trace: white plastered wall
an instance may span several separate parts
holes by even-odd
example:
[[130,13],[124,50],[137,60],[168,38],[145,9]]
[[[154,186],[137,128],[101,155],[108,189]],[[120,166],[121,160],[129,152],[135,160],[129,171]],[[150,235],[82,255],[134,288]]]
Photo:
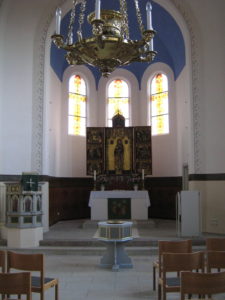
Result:
[[36,29],[43,13],[47,11],[48,4],[45,0],[35,1],[28,1],[24,0],[18,1],[7,0],[0,3],[0,70],[0,137],[2,142],[0,146],[0,174],[20,174],[24,171],[36,171],[32,167],[32,159],[33,111],[33,92],[34,88],[33,81],[35,42]]
[[[191,148],[192,138],[189,130],[187,135],[182,134],[188,128],[184,126],[183,117],[188,115],[190,119],[191,93],[187,91],[190,90],[190,67],[185,67],[177,81],[175,82],[170,68],[163,64],[154,64],[149,67],[143,76],[140,91],[137,79],[132,73],[124,69],[117,69],[107,78],[101,78],[96,91],[94,80],[88,72],[88,68],[83,67],[71,67],[66,70],[63,79],[63,83],[54,75],[50,67],[49,59],[50,53],[50,38],[54,31],[54,20],[52,20],[48,32],[46,42],[46,59],[45,70],[46,77],[44,107],[45,108],[44,121],[44,150],[43,169],[47,174],[59,176],[85,176],[86,172],[85,168],[86,162],[86,144],[83,137],[75,137],[67,135],[67,101],[66,97],[68,76],[72,74],[72,70],[87,70],[88,85],[91,103],[88,104],[91,113],[88,113],[89,126],[106,126],[106,96],[107,87],[110,81],[118,77],[127,81],[131,98],[130,97],[131,126],[145,125],[149,125],[149,115],[145,112],[149,112],[149,101],[148,88],[150,81],[155,73],[161,71],[166,73],[169,78],[170,94],[170,135],[156,136],[152,138],[153,144],[152,152],[153,160],[153,176],[176,176],[181,175],[183,163],[187,163],[190,157],[187,153]],[[183,20],[178,12],[175,8],[164,1],[159,1],[161,5],[168,9],[174,16],[184,35],[186,48],[190,49],[188,32]],[[64,15],[68,9],[68,2],[65,2],[62,8]],[[182,107],[184,101],[187,107]],[[189,56],[186,61],[190,62]],[[178,83],[180,87],[177,88]],[[178,117],[177,112],[180,113]]]
[[[5,1],[2,8],[4,12],[4,22],[1,27],[2,38],[1,47],[1,106],[1,121],[1,140],[5,141],[1,146],[1,174],[19,174],[23,171],[30,171],[31,161],[31,130],[32,126],[31,119],[32,95],[32,72],[33,36],[35,20],[32,20],[33,16],[31,13],[32,5],[25,6],[25,3],[13,3]],[[22,15],[23,10],[27,12],[27,16],[25,19]]]
[[178,154],[180,151],[180,147],[178,147],[177,136],[177,121],[176,102],[177,102],[175,90],[175,83],[173,73],[171,69],[167,65],[160,63],[154,63],[146,70],[142,78],[141,95],[144,105],[141,107],[140,114],[142,121],[146,119],[146,125],[150,125],[150,88],[151,82],[154,76],[158,73],[162,73],[166,75],[168,79],[168,83],[169,91],[168,89],[169,99],[169,134],[165,134],[156,136],[152,136],[152,152],[153,176],[179,176],[179,165]]
[[199,107],[200,113],[198,122],[202,124],[199,131],[199,141],[201,153],[201,161],[199,173],[225,173],[225,161],[224,157],[225,149],[224,128],[225,100],[224,102],[225,88],[225,61],[224,57],[225,49],[225,20],[224,15],[225,5],[225,1],[219,0],[215,2],[211,1],[198,1],[190,0],[191,8],[193,12],[197,11],[198,27],[200,34],[199,38],[201,43],[199,48],[200,56],[200,73],[198,85],[199,85]]
[[87,126],[95,126],[96,122],[96,108],[97,108],[95,104],[97,100],[96,97],[95,81],[92,74],[88,68],[83,66],[76,66],[70,67],[65,71],[63,78],[62,91],[62,106],[61,113],[60,146],[60,155],[58,163],[60,176],[82,177],[86,177],[86,136],[78,136],[68,135],[68,83],[71,76],[75,74],[79,74],[85,80],[87,88]]
[[198,190],[200,191],[202,219],[202,231],[205,232],[212,233],[225,234],[225,196],[224,198],[225,192],[225,181],[220,181],[213,180],[209,181],[193,181],[189,182],[189,190]]
[[[177,117],[178,127],[182,122],[180,110],[185,112],[190,100],[190,114],[187,119],[188,130],[178,131],[178,145],[182,146],[181,154],[179,158],[179,165],[188,160],[191,173],[224,173],[225,169],[224,152],[225,154],[224,121],[225,104],[224,97],[225,92],[224,77],[225,62],[224,58],[225,48],[225,21],[224,14],[225,4],[224,0],[217,0],[215,4],[212,0],[170,0],[158,0],[157,2],[163,6],[173,15],[180,27],[185,38],[187,65],[176,81],[176,99],[184,99],[183,107],[177,107]],[[1,21],[0,38],[4,43],[0,42],[0,106],[1,110],[0,115],[0,138],[5,142],[0,144],[0,174],[19,174],[23,171],[29,171],[31,167],[32,153],[31,145],[32,135],[32,106],[34,85],[32,81],[33,71],[33,56],[35,52],[34,37],[37,33],[36,28],[44,13],[47,0],[33,1],[22,0],[18,1],[5,0],[1,7]],[[43,139],[44,143],[43,152],[45,156],[42,162],[44,174],[58,176],[62,174],[59,166],[60,154],[54,152],[56,145],[60,144],[59,129],[55,131],[51,139],[46,132],[47,125],[43,131],[45,135]],[[51,74],[50,79],[54,88],[48,91],[45,84],[45,93],[50,92],[55,102],[53,112],[56,107],[55,121],[50,121],[56,128],[60,127],[60,119],[58,119],[61,97],[58,93],[62,88],[55,75]],[[51,6],[46,15],[52,12],[58,1],[51,1]],[[192,72],[191,65],[199,65],[197,76]],[[197,102],[192,103],[192,93],[196,93],[197,89]],[[190,43],[188,30],[193,32],[194,36]],[[198,53],[197,59],[192,61],[193,52]],[[14,85],[12,89],[10,79],[13,73]],[[191,81],[197,78],[197,83],[192,87]],[[45,38],[47,46],[49,37]],[[45,64],[49,63],[45,56]],[[45,75],[44,81],[46,85],[47,79]],[[195,138],[191,135],[195,130]],[[222,206],[217,206],[218,212]],[[41,130],[38,135],[43,135]],[[189,23],[189,29],[185,23]],[[191,116],[195,111],[195,117]],[[46,105],[47,96],[44,100]],[[171,4],[176,4],[177,8]],[[207,215],[206,210],[203,215]],[[91,126],[95,125],[94,121]]]

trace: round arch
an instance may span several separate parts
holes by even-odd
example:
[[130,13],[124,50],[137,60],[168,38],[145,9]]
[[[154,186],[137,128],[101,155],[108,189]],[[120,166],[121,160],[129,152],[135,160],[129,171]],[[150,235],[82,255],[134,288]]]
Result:
[[138,83],[137,79],[132,72],[129,71],[125,69],[121,68],[117,69],[107,78],[102,77],[99,82],[98,89],[98,96],[99,100],[98,102],[99,104],[98,111],[101,111],[101,114],[99,116],[99,125],[102,126],[106,126],[106,106],[107,92],[109,84],[114,80],[118,78],[122,79],[123,80],[128,84],[130,103],[130,126],[133,126],[138,123],[137,105],[138,91]]
[[[43,133],[46,129],[43,126],[44,98],[46,91],[45,87],[46,77],[45,66],[49,64],[48,53],[50,37],[53,31],[54,23],[54,13],[57,6],[62,5],[66,6],[69,2],[64,0],[53,0],[47,7],[43,16],[40,20],[34,35],[34,47],[33,82],[34,89],[33,90],[32,137],[32,169],[38,171],[40,174],[44,172],[43,167],[44,138]],[[193,163],[193,169],[199,165],[199,156],[195,153],[200,153],[198,139],[199,133],[198,122],[195,121],[198,117],[199,106],[199,96],[198,89],[199,75],[198,68],[200,53],[200,49],[197,36],[198,37],[199,32],[197,23],[187,5],[183,2],[175,0],[154,0],[158,3],[166,8],[171,13],[181,29],[184,37],[187,57],[186,56],[186,74],[181,74],[180,77],[186,77],[189,83],[186,89],[186,100],[192,102],[192,90],[193,92],[193,103],[191,103],[193,108],[193,119],[192,123],[196,126],[190,129],[189,140],[194,140],[194,144],[190,145],[194,148],[195,157],[190,159]],[[139,119],[139,115],[136,119],[132,117],[134,121]],[[195,135],[193,139],[192,133]],[[188,67],[190,72],[187,72]],[[192,78],[194,79],[192,83]]]

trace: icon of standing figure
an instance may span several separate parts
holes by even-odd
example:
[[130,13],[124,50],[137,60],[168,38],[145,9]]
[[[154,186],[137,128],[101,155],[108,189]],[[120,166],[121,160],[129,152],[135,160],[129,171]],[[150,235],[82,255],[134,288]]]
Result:
[[121,173],[123,169],[124,157],[124,148],[123,143],[121,139],[119,139],[118,138],[117,143],[114,150],[114,154],[115,168],[116,173]]

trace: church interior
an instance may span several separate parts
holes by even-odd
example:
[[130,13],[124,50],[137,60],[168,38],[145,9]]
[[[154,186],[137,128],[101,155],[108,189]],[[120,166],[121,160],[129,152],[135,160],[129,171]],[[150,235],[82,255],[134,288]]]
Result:
[[[158,298],[157,291],[152,289],[152,265],[158,253],[157,242],[162,239],[171,240],[193,239],[193,245],[197,250],[205,248],[205,240],[210,237],[225,238],[225,140],[224,135],[225,115],[225,37],[224,0],[112,0],[19,0],[0,0],[0,240],[0,252],[12,249],[25,253],[30,251],[46,253],[46,273],[59,277],[59,299],[133,299]],[[124,250],[121,243],[113,250],[112,243],[105,243],[114,228],[119,228],[120,239],[125,242],[133,262],[132,268],[106,271],[97,266],[107,244],[108,253],[116,253],[123,260]],[[109,256],[102,256],[101,264],[108,262]],[[108,282],[103,289],[101,284],[104,279]],[[180,296],[167,294],[168,299]],[[113,269],[120,267],[113,261]],[[133,227],[130,234],[130,220]],[[80,273],[76,279],[74,272]],[[53,298],[52,290],[48,297]]]

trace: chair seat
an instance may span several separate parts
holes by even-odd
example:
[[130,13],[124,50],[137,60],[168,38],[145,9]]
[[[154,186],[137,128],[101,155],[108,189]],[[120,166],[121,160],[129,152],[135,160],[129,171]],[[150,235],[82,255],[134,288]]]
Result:
[[169,287],[173,287],[180,286],[180,278],[178,277],[170,277],[166,279],[166,285]]
[[[40,277],[36,276],[32,276],[31,279],[31,283],[32,287],[39,287],[41,286],[41,282]],[[50,278],[46,277],[45,279],[44,277],[44,284],[48,284],[55,281],[55,280],[54,278]]]
[[[25,270],[30,271],[31,275],[31,287],[32,293],[39,293],[41,298],[39,299],[44,300],[44,292],[50,288],[54,288],[55,292],[55,300],[58,300],[58,279],[56,278],[45,277],[44,266],[44,254],[42,253],[29,253],[31,254],[18,253],[11,251],[7,251],[7,271],[10,272],[12,268],[13,269],[18,270]],[[33,272],[33,277],[32,275]]]

